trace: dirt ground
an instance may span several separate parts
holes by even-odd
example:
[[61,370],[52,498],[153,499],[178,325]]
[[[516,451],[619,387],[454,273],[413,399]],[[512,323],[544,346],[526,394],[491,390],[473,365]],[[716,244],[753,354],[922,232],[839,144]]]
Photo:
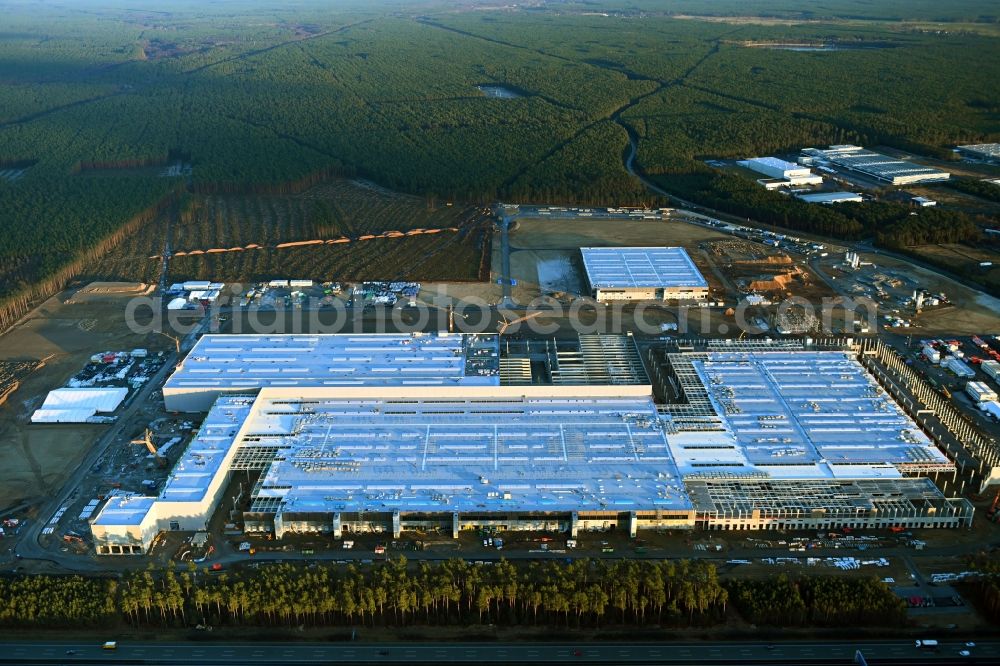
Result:
[[[516,301],[526,303],[544,293],[563,292],[572,295],[582,295],[587,289],[586,278],[579,252],[579,247],[678,246],[686,248],[714,291],[721,294],[725,288],[699,247],[700,242],[729,238],[723,234],[675,220],[660,220],[523,218],[518,220],[510,235],[511,257],[511,277],[519,282],[511,292]],[[499,255],[497,251],[494,255],[494,273],[498,267]]]
[[954,307],[926,311],[913,320],[918,327],[914,333],[934,335],[943,334],[963,335],[994,334],[1000,333],[1000,299],[966,287],[954,281],[912,264],[878,254],[868,254],[863,256],[864,260],[873,261],[882,266],[897,269],[914,277],[926,289],[934,293],[944,292],[952,302]]
[[133,286],[111,288],[104,286],[87,290],[69,290],[48,300],[0,338],[0,360],[46,359],[44,365],[28,376],[0,408],[0,509],[48,495],[57,490],[93,443],[109,425],[32,425],[29,421],[30,415],[43,401],[48,391],[60,387],[86,364],[92,354],[107,350],[131,349],[141,347],[157,351],[166,349],[171,341],[131,333],[125,324],[124,313],[127,300],[145,289]]
[[510,234],[511,249],[573,249],[589,246],[680,246],[692,249],[705,240],[729,239],[728,235],[697,226],[673,220],[583,219],[519,218],[516,227]]
[[450,303],[455,304],[461,301],[494,303],[500,300],[502,293],[501,287],[494,280],[489,283],[470,282],[466,283],[456,282],[422,282],[417,301],[430,305],[446,306]]

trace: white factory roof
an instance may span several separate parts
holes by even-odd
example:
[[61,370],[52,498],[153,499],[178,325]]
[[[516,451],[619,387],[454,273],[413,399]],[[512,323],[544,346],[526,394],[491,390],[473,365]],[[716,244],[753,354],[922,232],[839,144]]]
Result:
[[[700,384],[707,393],[707,399],[721,420],[720,427],[709,434],[693,431],[670,435],[672,449],[682,474],[705,472],[713,466],[743,473],[759,473],[778,478],[895,478],[908,469],[950,465],[948,459],[891,398],[850,352],[824,351],[765,351],[761,352],[711,352],[689,358],[696,377],[687,378],[688,385]],[[686,444],[694,447],[692,452],[685,449]]]
[[708,287],[707,282],[695,265],[685,249],[677,247],[582,247],[581,253],[591,287],[596,289],[607,288],[635,288]]
[[1000,143],[986,143],[982,144],[975,144],[958,146],[958,148],[968,151],[979,153],[985,156],[995,158],[1000,157]]
[[[954,466],[878,384],[852,352],[748,349],[669,354],[685,403],[656,407],[648,385],[599,386],[464,384],[420,386],[392,383],[263,387],[256,397],[227,395],[218,398],[154,501],[165,503],[159,516],[207,511],[230,470],[260,470],[260,481],[252,491],[250,511],[291,513],[336,512],[530,512],[687,510],[693,506],[684,481],[728,478],[825,481],[901,479],[905,473],[948,469]],[[308,349],[353,357],[376,346],[380,360],[392,347],[409,348],[419,339],[431,346],[404,358],[419,364],[443,340],[452,357],[467,359],[493,354],[495,336],[336,336],[344,342],[322,348],[324,336],[286,336],[269,349],[269,336],[207,336],[192,353],[212,354],[220,368],[222,354],[309,355]],[[135,524],[148,515],[153,497],[111,501],[97,518],[97,524]],[[448,365],[454,379],[468,375],[468,367]]]
[[798,169],[803,168],[796,164],[773,157],[759,157],[748,160],[748,161],[776,168],[786,169]]
[[896,179],[907,179],[914,183],[918,180],[944,180],[949,178],[950,174],[941,170],[923,166],[868,150],[861,147],[849,145],[835,145],[826,150],[810,148],[802,150],[804,154],[823,159],[836,165],[889,181]]
[[800,165],[773,157],[757,157],[746,160],[747,166],[757,165],[776,170],[787,171],[808,171],[809,169]]
[[49,392],[41,408],[32,415],[32,422],[84,422],[98,412],[105,413],[114,412],[128,394],[128,389],[115,387],[103,388],[62,388]]
[[607,395],[466,397],[455,391],[450,398],[406,399],[349,396],[320,398],[315,395],[297,402],[262,392],[244,431],[240,454],[253,459],[253,447],[280,447],[279,459],[270,464],[252,498],[255,503],[281,502],[281,511],[494,511],[513,510],[536,511],[685,509],[690,505],[670,453],[652,398],[630,389],[617,396],[617,388],[605,387]]
[[31,423],[84,423],[96,414],[93,409],[49,409],[41,408],[32,413],[31,419]]
[[442,385],[499,385],[499,351],[497,335],[451,334],[294,335],[204,335],[165,384],[165,390],[230,389],[253,391],[268,386],[299,386]]
[[843,192],[820,192],[795,195],[800,199],[808,203],[831,203],[854,202],[862,202],[863,198],[861,194],[857,193]]
[[128,394],[128,388],[109,387],[107,388],[63,388],[51,391],[42,405],[42,409],[92,409],[97,412],[114,412]]
[[203,502],[214,479],[219,473],[226,473],[226,461],[231,458],[240,428],[251,410],[253,398],[241,396],[221,396],[208,413],[199,430],[172,470],[160,493],[159,500],[163,502]]
[[153,507],[156,501],[156,497],[130,494],[116,494],[111,496],[104,506],[93,520],[92,525],[140,525]]

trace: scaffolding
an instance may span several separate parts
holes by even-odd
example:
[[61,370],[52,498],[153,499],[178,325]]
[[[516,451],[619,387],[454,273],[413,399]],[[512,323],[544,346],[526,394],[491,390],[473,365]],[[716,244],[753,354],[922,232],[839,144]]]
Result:
[[684,482],[697,514],[697,524],[708,529],[769,529],[824,527],[829,528],[852,527],[958,527],[971,525],[974,508],[967,499],[947,499],[929,478],[839,480],[770,480],[746,478],[726,478],[702,479],[687,477]]
[[569,349],[556,345],[555,355],[552,359],[551,377],[553,384],[640,385],[649,384],[649,378],[643,366],[640,354],[633,337],[628,335],[615,335],[581,334],[578,347]]

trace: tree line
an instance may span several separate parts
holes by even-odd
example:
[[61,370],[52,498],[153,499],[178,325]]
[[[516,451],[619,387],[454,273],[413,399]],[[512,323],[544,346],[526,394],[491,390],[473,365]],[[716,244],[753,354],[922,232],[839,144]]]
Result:
[[996,202],[1000,202],[1000,185],[984,180],[965,178],[952,178],[945,184],[950,188],[985,199]]
[[190,563],[187,570],[148,570],[121,575],[119,579],[45,575],[0,577],[0,627],[127,626],[135,628],[180,627],[207,624],[215,626],[341,626],[488,625],[593,628],[604,626],[681,626],[717,624],[725,619],[731,599],[747,621],[784,626],[866,624],[889,626],[901,624],[906,609],[902,602],[879,580],[820,576],[792,580],[783,576],[759,581],[720,581],[714,565],[703,561],[593,561],[585,559],[568,561],[472,563],[464,560],[411,563],[401,558],[369,565],[295,564],[286,563],[230,572],[212,572]]
[[782,574],[764,581],[738,580],[729,584],[733,602],[745,618],[753,623],[788,627],[795,626],[902,626],[906,619],[906,603],[877,578],[848,579],[829,576],[792,579]]

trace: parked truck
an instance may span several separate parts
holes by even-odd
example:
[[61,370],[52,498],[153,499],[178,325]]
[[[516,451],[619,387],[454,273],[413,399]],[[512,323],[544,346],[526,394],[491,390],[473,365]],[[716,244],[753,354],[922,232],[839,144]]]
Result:
[[980,365],[980,369],[990,378],[1000,383],[1000,362],[990,359],[992,360],[984,360]]
[[969,381],[966,385],[965,389],[968,394],[976,404],[993,401],[997,401],[998,398],[997,393],[984,382],[974,381]]
[[940,352],[933,347],[929,345],[925,345],[922,349],[922,353],[930,363],[939,364],[941,359]]
[[948,369],[958,376],[964,378],[971,378],[975,376],[975,372],[966,363],[953,356],[948,358],[944,365]]

